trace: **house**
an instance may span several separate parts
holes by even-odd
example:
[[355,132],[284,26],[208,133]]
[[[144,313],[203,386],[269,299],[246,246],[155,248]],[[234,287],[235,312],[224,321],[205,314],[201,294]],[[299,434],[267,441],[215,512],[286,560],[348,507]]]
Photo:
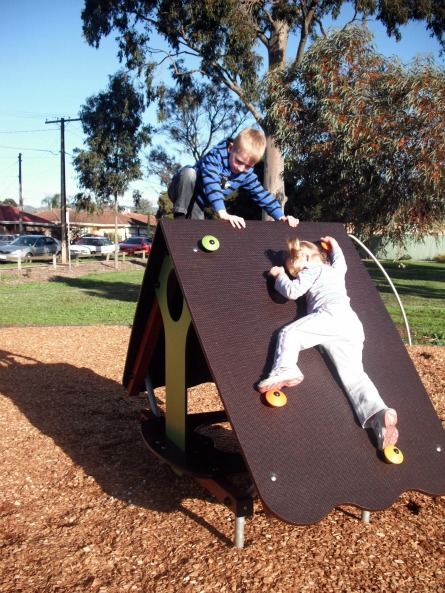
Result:
[[[70,241],[86,234],[93,234],[114,236],[115,228],[114,210],[107,210],[90,214],[86,212],[67,209],[67,222]],[[39,212],[37,216],[23,212],[24,233],[36,233],[49,234],[57,238],[61,239],[61,221],[60,209],[56,209]],[[157,222],[155,216],[130,213],[118,213],[118,236],[119,241],[131,236],[153,234]],[[0,232],[17,232],[18,224],[19,208],[0,206]],[[9,228],[5,228],[6,224],[10,224]]]
[[[0,206],[0,234],[16,234],[20,232],[20,210],[18,207],[6,206]],[[53,226],[47,219],[40,216],[23,211],[22,216],[23,234],[52,234],[52,230]]]

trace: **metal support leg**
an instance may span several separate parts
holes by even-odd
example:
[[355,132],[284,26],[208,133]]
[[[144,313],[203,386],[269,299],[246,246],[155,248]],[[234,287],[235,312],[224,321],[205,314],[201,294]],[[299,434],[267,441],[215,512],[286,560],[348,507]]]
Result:
[[362,510],[362,522],[366,523],[370,523],[370,511]]
[[253,498],[256,498],[258,495],[258,493],[255,485],[253,483],[247,490],[247,494]]
[[150,408],[153,414],[158,418],[160,418],[162,414],[157,404],[156,398],[154,392],[150,376],[148,374],[145,378],[145,385],[149,400]]
[[245,517],[236,517],[235,520],[235,540],[234,544],[236,548],[244,548],[244,543],[245,521]]

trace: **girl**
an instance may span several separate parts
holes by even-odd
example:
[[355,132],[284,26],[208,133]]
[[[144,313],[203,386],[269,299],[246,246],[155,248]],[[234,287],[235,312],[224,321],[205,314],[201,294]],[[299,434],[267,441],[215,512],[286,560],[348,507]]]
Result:
[[364,338],[363,327],[355,312],[351,308],[345,285],[346,263],[343,253],[337,241],[331,237],[322,237],[320,243],[326,246],[326,251],[310,242],[293,239],[288,242],[289,254],[286,260],[286,270],[281,266],[273,266],[268,274],[275,279],[275,289],[286,298],[294,300],[306,294],[308,314],[284,327],[279,334],[276,347],[273,367],[268,377],[258,383],[257,388],[262,393],[297,385],[305,378],[297,365],[300,351],[319,345],[323,347],[335,365],[351,403],[363,428],[371,427],[375,432],[378,448],[382,450],[387,446],[396,444],[398,436],[396,411],[386,406],[373,383],[363,369],[362,356]]

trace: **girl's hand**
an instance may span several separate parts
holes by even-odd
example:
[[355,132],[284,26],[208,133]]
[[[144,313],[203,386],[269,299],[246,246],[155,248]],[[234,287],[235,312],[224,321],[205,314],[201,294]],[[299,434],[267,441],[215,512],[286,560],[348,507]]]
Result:
[[320,240],[326,243],[332,247],[337,247],[338,245],[338,243],[336,239],[330,236],[324,236],[326,237],[321,237]]
[[282,266],[275,266],[271,268],[269,272],[269,275],[275,278],[276,278],[281,274],[285,273],[284,267]]

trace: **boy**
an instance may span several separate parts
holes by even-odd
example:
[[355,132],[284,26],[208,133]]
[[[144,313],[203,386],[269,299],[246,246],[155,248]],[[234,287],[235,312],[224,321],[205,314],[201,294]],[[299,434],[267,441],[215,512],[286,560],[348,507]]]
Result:
[[286,268],[292,279],[286,273],[284,267],[274,266],[269,273],[275,280],[275,289],[286,298],[295,300],[306,293],[308,315],[286,326],[279,332],[272,371],[268,377],[258,383],[257,388],[261,393],[297,385],[305,378],[297,365],[299,352],[320,344],[334,363],[352,405],[363,428],[371,427],[374,431],[379,449],[395,445],[398,438],[396,411],[387,407],[370,379],[363,369],[362,356],[364,336],[362,324],[351,307],[345,284],[346,262],[338,242],[333,237],[324,237],[319,241],[327,243],[329,256],[313,243],[293,239],[288,242],[289,256],[286,261]]
[[298,224],[298,220],[291,216],[285,216],[278,201],[268,192],[261,185],[253,170],[254,165],[261,160],[266,148],[266,138],[261,132],[252,128],[242,130],[235,140],[229,139],[225,140],[212,149],[192,167],[185,167],[176,173],[171,182],[168,189],[168,195],[173,204],[174,218],[181,218],[204,219],[204,207],[212,207],[220,218],[229,221],[233,227],[245,228],[246,224],[243,218],[230,214],[226,211],[224,198],[242,186],[249,194],[251,198],[275,220],[287,221],[290,226],[295,228]]

